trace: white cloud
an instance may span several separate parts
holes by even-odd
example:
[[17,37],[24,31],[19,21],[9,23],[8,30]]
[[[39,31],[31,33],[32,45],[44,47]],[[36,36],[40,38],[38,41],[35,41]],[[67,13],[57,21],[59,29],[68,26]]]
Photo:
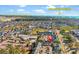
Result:
[[59,7],[63,8],[66,6],[62,5]]
[[20,12],[24,12],[26,10],[22,9],[19,9],[16,11]]
[[26,7],[26,5],[21,5],[18,7]]
[[23,9],[17,9],[17,15],[30,15],[30,12],[25,10],[26,9],[21,8]]
[[34,12],[39,13],[46,13],[44,10],[40,9],[38,10],[33,10]]
[[57,8],[54,6],[50,5],[49,4],[47,8]]

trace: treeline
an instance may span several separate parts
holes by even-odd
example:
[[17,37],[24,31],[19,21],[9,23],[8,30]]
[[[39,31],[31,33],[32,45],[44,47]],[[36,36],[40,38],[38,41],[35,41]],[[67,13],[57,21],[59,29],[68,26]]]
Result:
[[50,19],[15,19],[15,21],[50,21]]

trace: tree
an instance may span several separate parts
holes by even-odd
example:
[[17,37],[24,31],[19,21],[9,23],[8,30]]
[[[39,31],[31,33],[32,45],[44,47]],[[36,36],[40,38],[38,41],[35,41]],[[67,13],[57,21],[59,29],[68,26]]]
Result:
[[60,33],[63,34],[65,33],[65,30],[61,30]]
[[6,50],[4,49],[0,49],[0,54],[5,54],[5,52]]

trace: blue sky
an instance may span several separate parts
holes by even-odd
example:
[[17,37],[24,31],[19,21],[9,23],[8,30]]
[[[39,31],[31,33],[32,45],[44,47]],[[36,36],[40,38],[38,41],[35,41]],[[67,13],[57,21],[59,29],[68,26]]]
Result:
[[[66,5],[0,5],[0,15],[42,15],[55,16],[79,16],[79,5],[70,5],[72,6]],[[71,8],[71,10],[48,10],[48,8]]]

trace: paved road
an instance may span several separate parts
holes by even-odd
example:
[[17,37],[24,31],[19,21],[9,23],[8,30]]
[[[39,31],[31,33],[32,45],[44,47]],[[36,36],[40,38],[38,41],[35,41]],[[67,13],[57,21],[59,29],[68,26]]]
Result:
[[[52,54],[52,47],[51,46],[48,46],[49,47],[49,50],[47,52],[45,47],[42,47],[42,43],[39,42],[35,51],[34,54],[40,54],[39,51],[40,51],[40,49],[42,49],[42,53],[41,54]],[[41,48],[42,47],[42,48]]]
[[35,54],[39,53],[38,49],[42,46],[42,43],[39,42],[36,49],[34,53]]

